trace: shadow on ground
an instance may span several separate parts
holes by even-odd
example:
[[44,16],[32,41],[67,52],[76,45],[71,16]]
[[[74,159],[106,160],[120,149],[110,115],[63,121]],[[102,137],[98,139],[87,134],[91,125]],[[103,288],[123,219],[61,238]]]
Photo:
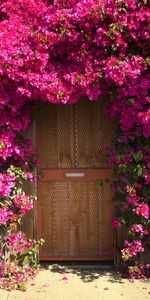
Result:
[[117,272],[113,271],[113,266],[111,263],[99,264],[93,264],[93,261],[90,265],[89,261],[88,264],[84,263],[73,263],[69,264],[64,262],[62,263],[54,263],[42,262],[41,264],[45,269],[49,270],[54,273],[58,273],[61,274],[65,273],[66,275],[69,274],[74,274],[78,276],[82,281],[86,283],[95,281],[99,278],[107,275],[108,277],[108,281],[112,283],[116,283],[117,282],[121,284],[125,283],[122,277],[121,279],[121,275]]

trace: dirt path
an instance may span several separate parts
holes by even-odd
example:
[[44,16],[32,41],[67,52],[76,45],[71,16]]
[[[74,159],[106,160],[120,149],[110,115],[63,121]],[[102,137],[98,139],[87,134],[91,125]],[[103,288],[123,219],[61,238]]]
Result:
[[74,268],[72,267],[63,267],[52,265],[49,269],[41,271],[39,273],[33,281],[28,284],[27,292],[14,291],[8,292],[0,290],[0,300],[122,300],[143,300],[150,299],[150,283],[142,281],[135,281],[134,283],[130,283],[127,279],[121,279],[119,275],[112,272],[101,271],[97,269],[93,270],[92,268],[86,269],[79,267]]

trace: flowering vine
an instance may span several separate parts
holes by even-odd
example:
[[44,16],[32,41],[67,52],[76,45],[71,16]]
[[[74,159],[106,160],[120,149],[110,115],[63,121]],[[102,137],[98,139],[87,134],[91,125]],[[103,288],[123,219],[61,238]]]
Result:
[[0,4],[0,157],[0,221],[2,233],[2,258],[1,265],[2,286],[20,288],[27,278],[27,274],[32,273],[33,259],[33,252],[36,242],[27,241],[24,236],[17,232],[18,225],[24,215],[32,208],[34,199],[30,195],[26,195],[23,188],[23,181],[28,180],[34,181],[32,171],[36,163],[35,157],[31,150],[30,141],[24,138],[23,133],[29,129],[31,117],[31,110],[36,100],[47,101],[54,103],[72,104],[78,101],[81,96],[88,96],[90,100],[108,101],[109,105],[108,112],[117,122],[116,153],[112,155],[111,163],[115,166],[115,174],[114,183],[116,192],[115,197],[116,215],[112,221],[112,225],[116,227],[126,227],[127,237],[120,252],[122,259],[126,262],[130,276],[142,276],[147,271],[149,266],[147,262],[142,262],[141,256],[147,249],[150,241],[148,237],[149,227],[149,207],[150,193],[148,187],[150,180],[150,152],[149,148],[150,126],[150,100],[148,92],[150,84],[149,65],[150,9],[146,0],[56,0],[52,1],[44,0],[3,0]]

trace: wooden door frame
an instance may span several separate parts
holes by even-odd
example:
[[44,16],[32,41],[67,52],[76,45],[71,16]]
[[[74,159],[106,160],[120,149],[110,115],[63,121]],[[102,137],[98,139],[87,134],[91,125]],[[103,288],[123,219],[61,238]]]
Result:
[[[115,257],[113,253],[111,259],[110,258],[110,254],[109,256],[105,255],[105,256],[101,255],[97,256],[57,256],[42,255],[41,256],[39,247],[38,246],[37,253],[37,261],[110,261],[115,262]],[[40,212],[40,207],[38,198],[38,184],[39,180],[37,177],[34,184],[35,195],[37,198],[37,200],[34,205],[34,214],[33,227],[34,237],[32,238],[38,239],[42,238],[42,236],[40,220],[39,216]],[[36,131],[36,121],[34,118],[31,128],[32,142],[32,146],[36,149],[37,132]],[[112,179],[112,170],[109,168],[103,168],[103,173],[102,171],[99,175],[98,179],[103,179],[105,175],[109,173],[109,179]],[[52,174],[53,172],[54,179],[58,179],[59,176],[63,176],[64,178],[64,169],[58,177],[58,169],[56,172],[56,169],[51,169]],[[38,175],[39,171],[44,171],[44,169],[36,167],[34,171],[35,175]],[[95,179],[97,179],[97,171],[95,168]],[[86,176],[90,177],[91,171],[89,168],[88,175]],[[80,169],[78,169],[79,172],[83,172],[84,168]],[[70,172],[70,169],[66,169],[65,172]],[[113,229],[113,236],[115,237],[115,232]],[[71,169],[71,171],[76,171],[78,170],[76,168],[75,170]],[[47,173],[45,177],[49,176]],[[115,242],[115,238],[113,240],[114,244]],[[41,178],[42,183],[44,180]],[[79,179],[82,180],[82,178]]]

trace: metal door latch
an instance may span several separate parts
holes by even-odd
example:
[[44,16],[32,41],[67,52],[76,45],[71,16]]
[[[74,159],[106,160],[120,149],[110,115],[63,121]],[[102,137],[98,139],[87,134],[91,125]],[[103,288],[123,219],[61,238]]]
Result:
[[66,177],[84,177],[85,175],[85,173],[76,173],[78,172],[74,173],[73,172],[71,173],[65,173]]
[[39,174],[38,172],[39,178],[44,178],[44,173],[43,172],[39,172]]

